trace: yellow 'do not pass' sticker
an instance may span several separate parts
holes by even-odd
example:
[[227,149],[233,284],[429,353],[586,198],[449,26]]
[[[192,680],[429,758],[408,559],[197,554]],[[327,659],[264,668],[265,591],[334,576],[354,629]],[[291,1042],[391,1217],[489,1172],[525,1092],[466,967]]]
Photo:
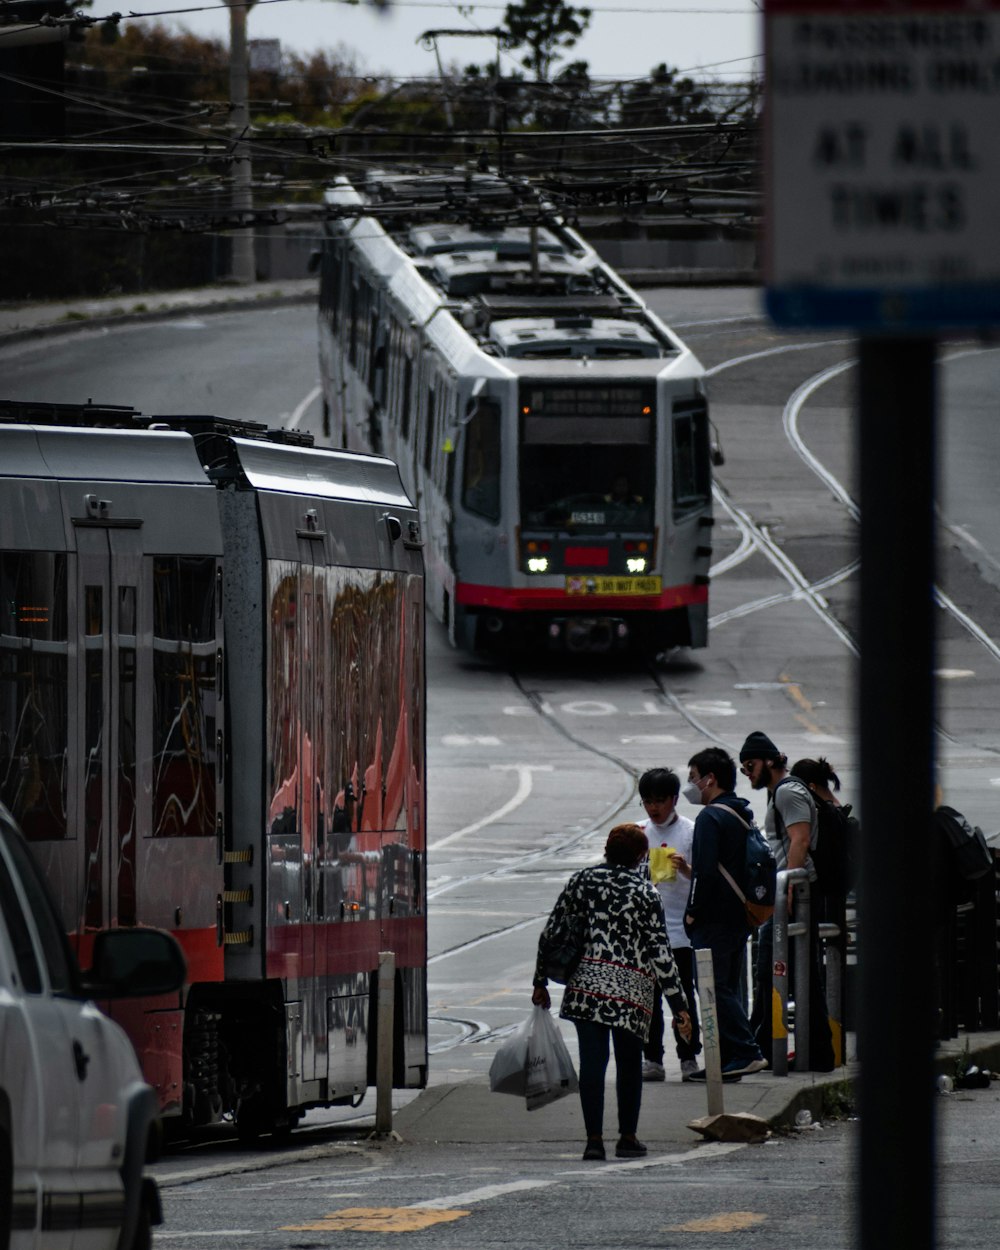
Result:
[[660,595],[662,583],[661,576],[600,576],[568,575],[566,579],[566,592],[570,595],[615,595],[619,596]]

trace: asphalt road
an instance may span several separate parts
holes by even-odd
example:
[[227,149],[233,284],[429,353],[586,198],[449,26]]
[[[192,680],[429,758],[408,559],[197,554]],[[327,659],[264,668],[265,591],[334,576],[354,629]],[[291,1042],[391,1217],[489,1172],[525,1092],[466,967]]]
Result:
[[[537,929],[570,871],[597,860],[610,824],[641,815],[634,788],[637,771],[666,762],[682,769],[693,751],[713,741],[735,751],[749,730],[764,728],[790,757],[827,754],[853,798],[855,521],[837,493],[853,492],[853,342],[837,335],[779,335],[760,316],[755,292],[720,290],[646,293],[709,367],[712,412],[727,458],[719,471],[709,649],[677,654],[657,671],[635,664],[556,665],[529,657],[509,669],[453,652],[433,621],[428,632],[428,686],[431,1083],[484,1079],[497,1043],[526,1013]],[[249,1154],[233,1173],[225,1147],[208,1145],[169,1160],[165,1172],[222,1170],[165,1190],[168,1224],[157,1240],[193,1248],[385,1244],[387,1232],[358,1231],[320,1217],[343,1209],[412,1206],[476,1212],[407,1232],[421,1244],[541,1246],[721,1245],[839,1247],[851,1245],[851,1124],[834,1126],[711,1159],[702,1155],[583,1176],[577,1157],[553,1158],[550,1150],[365,1147],[358,1121],[334,1128],[315,1156],[274,1168],[275,1156]],[[306,307],[231,313],[74,334],[0,349],[5,396],[134,404],[147,412],[206,411],[316,429],[319,412],[313,311]],[[942,581],[959,614],[941,612],[941,779],[946,798],[991,833],[1000,828],[1000,656],[991,640],[1000,636],[1000,522],[995,505],[998,457],[994,418],[1000,351],[955,342],[942,351]],[[946,1101],[941,1195],[945,1246],[991,1246],[1000,1200],[985,1179],[999,1151],[994,1096],[987,1091]]]

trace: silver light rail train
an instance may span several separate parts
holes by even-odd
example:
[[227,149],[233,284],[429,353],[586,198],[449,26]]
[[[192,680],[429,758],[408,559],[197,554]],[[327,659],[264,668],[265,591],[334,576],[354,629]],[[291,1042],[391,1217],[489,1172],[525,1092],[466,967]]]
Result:
[[14,813],[47,875],[66,927],[86,963],[95,932],[110,926],[152,925],[172,931],[188,957],[188,982],[180,996],[110,1005],[109,1011],[128,1031],[166,1119],[189,1127],[233,1120],[243,1136],[290,1127],[307,1107],[357,1101],[374,1078],[378,952],[396,952],[394,1084],[422,1087],[427,1070],[423,575],[420,523],[392,463],[383,458],[314,449],[308,439],[247,422],[191,417],[143,418],[128,408],[0,403],[0,799]]
[[325,195],[330,214],[320,257],[319,348],[326,428],[338,445],[382,453],[395,460],[424,521],[428,602],[456,645],[474,650],[507,641],[581,652],[606,652],[634,644],[652,655],[678,645],[706,645],[712,516],[710,431],[703,368],[690,350],[577,234],[550,212],[542,224],[497,224],[497,212],[516,220],[519,200],[494,176],[421,177],[373,172],[360,188],[340,179]]

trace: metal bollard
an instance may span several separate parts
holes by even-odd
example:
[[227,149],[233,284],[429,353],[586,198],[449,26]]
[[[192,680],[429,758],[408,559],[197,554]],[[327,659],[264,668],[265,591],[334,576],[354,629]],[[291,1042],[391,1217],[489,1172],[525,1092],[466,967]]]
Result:
[[695,949],[695,957],[707,1091],[707,1110],[709,1115],[719,1115],[724,1112],[723,1089],[721,1070],[721,1045],[719,1035],[712,954],[710,949]]
[[831,1033],[835,1066],[840,1067],[846,1062],[842,1014],[842,983],[843,975],[841,951],[835,940],[841,936],[840,926],[832,923],[825,923],[818,926],[818,936],[825,944],[826,992],[827,1012]]
[[[789,939],[794,937],[797,942],[795,998],[796,1010],[796,1051],[795,1066],[797,1071],[808,1070],[809,1057],[808,1052],[809,967],[808,953],[809,891],[808,875],[805,869],[782,870],[777,875],[775,909],[773,918],[772,987],[771,1017],[772,1021],[772,1073],[777,1076],[788,1076],[788,983]],[[794,888],[797,920],[788,923],[787,895],[789,882]]]
[[392,1106],[395,986],[395,952],[379,952],[378,961],[379,976],[377,998],[376,1083],[375,1136],[392,1135]]

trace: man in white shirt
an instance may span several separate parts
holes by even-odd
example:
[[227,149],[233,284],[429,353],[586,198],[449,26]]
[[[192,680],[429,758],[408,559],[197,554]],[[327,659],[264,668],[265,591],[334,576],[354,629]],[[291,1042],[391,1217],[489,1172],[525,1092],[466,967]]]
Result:
[[[661,898],[668,937],[689,1005],[692,1028],[690,1040],[686,1041],[675,1032],[676,1053],[680,1061],[682,1081],[686,1081],[700,1068],[696,1058],[701,1049],[699,1022],[695,998],[693,952],[683,924],[691,871],[690,864],[694,826],[692,821],[675,810],[680,788],[679,777],[669,768],[655,768],[644,773],[638,782],[639,794],[648,818],[642,826],[649,842],[651,866],[658,857],[652,854],[655,848],[670,847],[672,853],[666,857],[673,869],[673,879],[654,882]],[[661,998],[657,992],[649,1040],[644,1048],[643,1081],[664,1081],[664,1021]]]

